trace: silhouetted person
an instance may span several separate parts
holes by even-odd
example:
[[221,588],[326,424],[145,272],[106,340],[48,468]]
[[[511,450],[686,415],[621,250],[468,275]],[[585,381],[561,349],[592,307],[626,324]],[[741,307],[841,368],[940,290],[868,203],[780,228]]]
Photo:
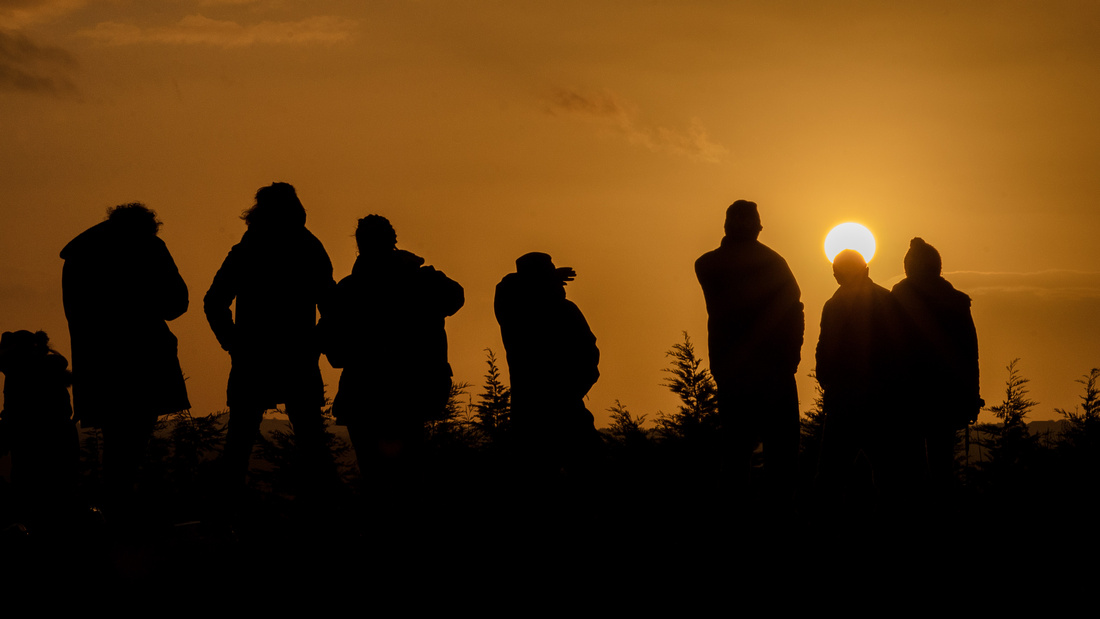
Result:
[[17,517],[32,529],[37,524],[51,525],[63,523],[74,515],[79,451],[77,432],[73,419],[68,387],[71,383],[68,361],[50,348],[47,335],[43,332],[16,331],[3,333],[0,339],[0,372],[5,373],[4,408],[0,415],[0,457],[10,451],[12,455],[11,479],[15,492]]
[[516,259],[517,272],[508,275],[497,285],[494,306],[506,352],[511,384],[511,426],[524,468],[538,476],[553,476],[563,470],[567,472],[587,466],[600,439],[594,427],[594,419],[582,400],[598,379],[599,352],[594,335],[579,308],[566,298],[564,285],[575,278],[576,272],[570,267],[555,268],[549,254],[534,252]]
[[[898,464],[908,449],[908,435],[899,433],[899,408],[907,394],[899,389],[902,383],[903,352],[896,303],[889,291],[870,280],[866,262],[856,250],[844,250],[834,258],[833,271],[839,287],[822,311],[820,336],[816,352],[816,376],[823,390],[825,421],[822,451],[822,477],[833,490],[863,492],[871,481],[880,490],[896,490],[900,484]],[[871,480],[862,476],[869,470]]]
[[[276,182],[257,191],[254,205],[241,216],[248,228],[240,242],[231,249],[204,298],[205,313],[219,344],[231,355],[232,363],[226,397],[230,412],[224,458],[231,489],[244,483],[252,450],[264,412],[282,403],[294,429],[296,446],[306,468],[315,478],[335,474],[325,440],[325,430],[321,410],[324,404],[324,387],[318,364],[320,351],[316,328],[317,306],[326,301],[334,286],[331,262],[321,242],[305,228],[306,212],[292,185]],[[235,299],[235,316],[229,309]]]
[[177,354],[177,340],[165,322],[179,318],[189,307],[188,290],[164,242],[156,236],[161,224],[154,212],[138,202],[111,208],[107,220],[80,234],[63,249],[60,256],[65,260],[62,280],[64,307],[70,330],[73,370],[73,403],[75,415],[84,427],[102,428],[104,447],[104,481],[108,502],[130,502],[144,453],[158,417],[191,408]]
[[787,493],[793,491],[800,437],[798,397],[795,376],[800,360],[804,329],[804,314],[797,283],[784,258],[757,240],[762,227],[756,203],[739,199],[726,210],[725,235],[719,248],[703,255],[695,263],[696,274],[704,293],[708,314],[709,352],[712,372],[718,386],[718,403],[727,463],[733,475],[747,478],[752,454],[758,443],[763,441],[766,470],[776,491]]
[[955,471],[954,451],[957,431],[974,422],[984,402],[980,397],[977,335],[971,312],[971,300],[967,295],[957,290],[941,276],[942,264],[938,251],[918,237],[913,239],[904,260],[906,278],[894,286],[892,292],[903,312],[911,332],[909,351],[912,407],[924,441],[927,472],[930,481],[940,492],[950,487]]
[[396,248],[397,236],[388,219],[376,214],[359,220],[356,237],[359,253],[351,274],[339,282],[332,303],[327,306],[321,320],[325,353],[334,367],[344,367],[333,406],[337,422],[347,426],[364,478],[408,472],[423,444],[425,421],[438,416],[445,406],[450,393],[452,372],[448,360],[445,318],[454,315],[464,304],[464,289],[413,253]]

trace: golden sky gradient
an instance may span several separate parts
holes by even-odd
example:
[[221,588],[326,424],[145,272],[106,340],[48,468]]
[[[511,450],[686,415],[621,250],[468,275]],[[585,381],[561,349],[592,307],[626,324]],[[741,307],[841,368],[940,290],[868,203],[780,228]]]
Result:
[[[544,251],[579,274],[566,291],[586,314],[602,350],[601,377],[587,403],[602,426],[616,397],[637,414],[672,410],[677,402],[662,386],[665,351],[687,330],[706,355],[706,311],[693,271],[694,258],[719,245],[724,208],[739,197],[759,202],[764,228],[760,239],[786,257],[803,291],[808,323],[799,384],[803,410],[811,405],[813,357],[821,308],[836,286],[821,245],[828,230],[845,220],[866,224],[879,241],[870,276],[888,288],[900,278],[909,239],[919,235],[941,251],[946,277],[972,297],[982,355],[983,395],[991,405],[1003,398],[1004,366],[1016,356],[1039,405],[1032,418],[1055,418],[1054,407],[1073,408],[1081,390],[1074,380],[1100,364],[1100,208],[1100,3],[1090,1],[858,2],[345,1],[229,0],[0,0],[0,330],[45,329],[63,355],[70,351],[60,291],[61,247],[119,203],[141,200],[156,210],[165,224],[161,233],[191,290],[191,311],[173,323],[195,413],[222,410],[229,363],[206,324],[200,304],[216,270],[245,227],[238,217],[258,187],[277,181],[294,183],[308,211],[308,226],[328,248],[338,279],[351,272],[356,218],[375,212],[391,218],[401,247],[416,252],[466,287],[467,305],[447,323],[456,379],[480,383],[486,346],[504,355],[491,304],[495,286],[523,252]],[[337,375],[322,361],[329,386]]]

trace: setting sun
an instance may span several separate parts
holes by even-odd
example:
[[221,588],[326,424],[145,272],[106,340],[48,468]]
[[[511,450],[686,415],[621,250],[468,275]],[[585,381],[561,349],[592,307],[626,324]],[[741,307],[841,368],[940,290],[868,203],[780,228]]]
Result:
[[829,232],[824,243],[824,249],[827,257],[831,263],[837,254],[846,249],[853,249],[859,252],[866,262],[870,262],[876,251],[876,243],[873,235],[869,229],[858,223],[850,222],[838,225]]

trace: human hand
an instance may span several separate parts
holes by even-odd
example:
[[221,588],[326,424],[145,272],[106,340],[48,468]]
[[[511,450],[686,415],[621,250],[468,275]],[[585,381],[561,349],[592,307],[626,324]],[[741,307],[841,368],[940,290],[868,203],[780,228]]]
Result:
[[575,279],[576,273],[574,269],[570,267],[559,267],[555,269],[555,273],[558,277],[562,281],[563,285]]

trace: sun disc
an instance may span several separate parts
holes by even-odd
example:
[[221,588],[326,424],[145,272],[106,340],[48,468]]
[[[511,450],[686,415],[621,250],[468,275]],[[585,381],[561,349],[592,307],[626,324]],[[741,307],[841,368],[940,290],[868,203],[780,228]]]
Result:
[[866,262],[870,262],[876,251],[876,243],[874,237],[869,229],[859,223],[849,222],[834,227],[828,234],[825,240],[824,249],[827,257],[831,263],[837,254],[846,249],[852,249],[860,253]]

